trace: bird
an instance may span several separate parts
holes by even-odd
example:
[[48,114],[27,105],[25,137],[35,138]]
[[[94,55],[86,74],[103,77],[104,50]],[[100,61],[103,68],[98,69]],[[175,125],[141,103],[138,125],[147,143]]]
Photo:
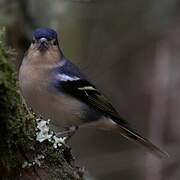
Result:
[[56,31],[50,28],[39,28],[34,30],[32,37],[32,41],[29,48],[24,55],[24,57],[19,70],[19,79],[20,91],[28,106],[32,108],[37,114],[41,115],[47,119],[51,119],[54,128],[61,136],[68,135],[70,136],[76,132],[79,127],[87,126],[110,131],[118,133],[127,139],[143,146],[159,157],[166,157],[169,155],[131,128],[128,122],[122,118],[112,105],[106,96],[95,87],[79,69],[79,68],[68,59],[64,55],[58,39],[58,35]]

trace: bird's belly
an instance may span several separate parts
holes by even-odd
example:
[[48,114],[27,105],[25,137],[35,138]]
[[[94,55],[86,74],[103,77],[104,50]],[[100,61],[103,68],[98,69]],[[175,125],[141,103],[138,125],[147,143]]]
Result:
[[82,103],[74,98],[68,96],[60,93],[56,94],[43,90],[39,90],[35,88],[31,91],[28,88],[28,91],[23,91],[23,95],[28,105],[37,113],[41,115],[46,119],[51,119],[53,126],[58,127],[63,127],[73,125],[80,125],[82,121],[83,117],[83,113],[81,113],[82,111],[81,112]]
[[92,108],[73,97],[60,92],[56,89],[51,87],[52,79],[49,78],[49,72],[45,72],[40,69],[36,69],[34,72],[28,65],[28,69],[26,66],[20,69],[19,78],[20,86],[22,94],[28,106],[29,106],[38,114],[42,115],[46,119],[51,119],[52,124],[55,128],[68,126],[72,125],[76,125],[78,126],[84,123],[88,123],[97,120],[102,114]]
[[62,127],[72,125],[80,125],[82,121],[80,121],[83,117],[82,111],[80,111],[82,104],[81,102],[74,98],[63,94],[54,89],[53,90],[48,87],[51,81],[51,79],[49,79],[49,72],[41,69],[39,68],[34,71],[34,67],[26,67],[25,65],[21,67],[19,75],[20,85],[21,90],[23,97],[24,97],[27,104],[29,106],[37,113],[41,115],[45,118],[47,119],[51,119],[51,122],[56,126]]

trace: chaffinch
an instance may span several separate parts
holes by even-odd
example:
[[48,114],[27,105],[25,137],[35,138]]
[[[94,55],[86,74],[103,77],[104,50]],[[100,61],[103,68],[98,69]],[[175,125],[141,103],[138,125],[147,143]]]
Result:
[[27,103],[36,113],[40,114],[44,117],[52,120],[52,124],[59,130],[63,127],[67,129],[61,133],[64,134],[69,134],[75,131],[78,126],[87,125],[106,130],[109,130],[117,132],[126,138],[142,145],[157,155],[162,156],[167,156],[167,153],[161,150],[156,146],[133,130],[130,127],[126,121],[119,116],[118,112],[113,107],[106,97],[92,84],[88,81],[84,74],[83,75],[77,66],[76,66],[66,58],[60,48],[56,31],[49,28],[39,28],[34,31],[32,42],[26,54],[25,55],[19,71],[19,79],[21,92]]

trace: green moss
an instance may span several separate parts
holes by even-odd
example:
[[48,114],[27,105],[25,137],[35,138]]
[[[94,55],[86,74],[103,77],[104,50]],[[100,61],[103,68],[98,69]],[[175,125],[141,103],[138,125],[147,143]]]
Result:
[[[37,172],[45,166],[47,170],[47,179],[60,179],[65,180],[72,179],[83,179],[81,173],[78,168],[76,168],[74,164],[74,160],[71,154],[70,149],[65,146],[61,146],[60,148],[56,149],[53,148],[52,143],[48,142],[38,143],[35,139],[35,129],[36,125],[35,121],[36,117],[35,115],[28,112],[27,111],[23,103],[20,95],[18,86],[17,81],[17,75],[12,60],[14,55],[12,50],[6,47],[5,42],[5,34],[4,30],[0,30],[0,177],[4,176],[6,177],[17,176],[17,179],[20,173],[26,177],[26,170],[21,168],[24,161],[31,162],[39,154],[45,155],[44,156],[42,167],[36,167]],[[1,173],[2,169],[6,169],[5,174]],[[33,171],[34,167],[32,167],[27,170]]]
[[[17,84],[16,79],[16,75],[12,61],[13,54],[12,53],[13,51],[7,48],[4,43],[5,41],[5,35],[4,31],[0,31],[0,164],[3,166],[7,167],[9,169],[17,166],[18,161],[16,161],[16,156],[15,152],[17,152],[17,148],[18,144],[22,144],[21,145],[25,144],[26,140],[26,132],[29,134],[33,134],[28,132],[35,128],[30,128],[27,123],[25,123],[26,120],[30,120],[31,118],[29,117],[24,109],[23,105],[21,101],[20,95],[18,92]],[[33,123],[31,123],[32,127]]]

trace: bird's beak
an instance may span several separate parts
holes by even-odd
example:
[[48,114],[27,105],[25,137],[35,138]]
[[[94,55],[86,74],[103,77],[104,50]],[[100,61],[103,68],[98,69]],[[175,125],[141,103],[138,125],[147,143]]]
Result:
[[40,50],[44,50],[48,49],[48,40],[47,39],[43,37],[44,38],[40,38],[38,42],[38,49]]

